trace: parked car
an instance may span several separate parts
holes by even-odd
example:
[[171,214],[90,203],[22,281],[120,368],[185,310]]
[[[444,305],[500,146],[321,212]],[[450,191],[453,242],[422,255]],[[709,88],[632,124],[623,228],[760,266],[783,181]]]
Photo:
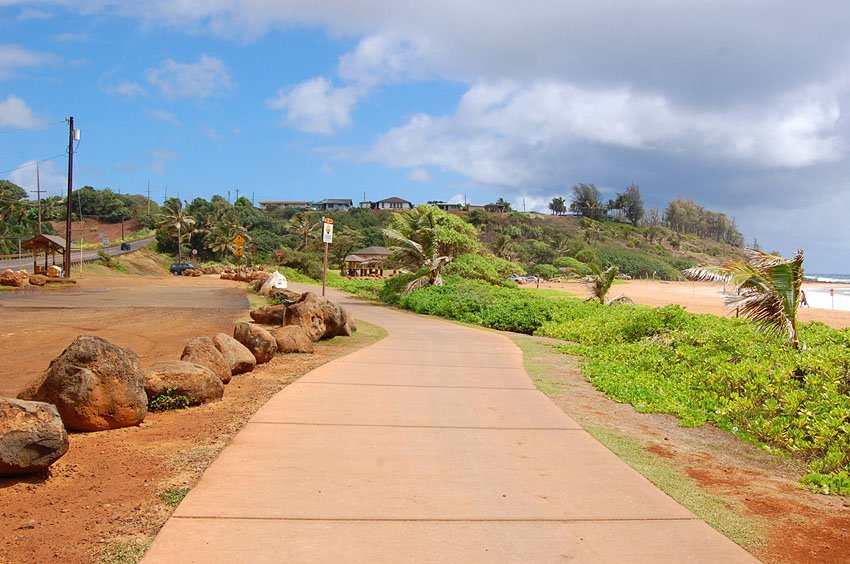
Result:
[[130,243],[128,242],[122,242],[120,246],[120,250],[125,251],[130,251],[131,249]]
[[193,264],[188,262],[179,262],[173,263],[170,267],[170,272],[175,276],[183,274],[186,270],[194,269],[197,267]]

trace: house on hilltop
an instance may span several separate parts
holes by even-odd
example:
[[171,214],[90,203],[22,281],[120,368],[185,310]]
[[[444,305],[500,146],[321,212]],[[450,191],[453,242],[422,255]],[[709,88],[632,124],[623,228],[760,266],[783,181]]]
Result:
[[413,204],[406,200],[396,197],[390,197],[376,202],[370,201],[366,201],[360,202],[360,208],[370,209],[396,211],[401,211],[413,209]]
[[347,212],[352,208],[353,204],[352,199],[324,199],[312,204],[315,210],[320,211],[340,211]]
[[428,204],[436,207],[444,211],[450,212],[463,210],[463,204],[459,203],[455,203],[442,201],[429,201]]

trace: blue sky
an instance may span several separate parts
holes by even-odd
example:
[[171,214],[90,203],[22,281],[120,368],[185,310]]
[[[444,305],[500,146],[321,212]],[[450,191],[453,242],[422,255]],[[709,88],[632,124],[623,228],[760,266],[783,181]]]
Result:
[[[67,140],[66,116],[73,115],[83,135],[76,158],[75,183],[144,194],[149,178],[154,199],[177,195],[184,199],[239,192],[257,200],[403,197],[416,203],[437,199],[486,203],[502,196],[520,208],[544,210],[553,196],[568,196],[572,184],[592,181],[609,197],[632,182],[639,185],[648,206],[663,208],[672,197],[693,197],[698,203],[735,217],[748,242],[758,239],[763,248],[789,254],[799,246],[807,252],[809,272],[850,272],[850,168],[847,157],[850,92],[850,4],[837,1],[807,5],[785,0],[503,1],[431,1],[420,5],[386,1],[149,0],[144,2],[105,0],[0,1],[0,172],[0,176],[34,190],[34,168],[26,163],[63,154]],[[42,184],[50,194],[62,194],[66,171],[63,157],[41,163]]]

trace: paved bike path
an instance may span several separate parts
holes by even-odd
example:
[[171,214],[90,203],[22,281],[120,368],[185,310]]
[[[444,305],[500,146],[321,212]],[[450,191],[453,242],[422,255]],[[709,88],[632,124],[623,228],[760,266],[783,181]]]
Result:
[[753,557],[667,496],[597,442],[535,388],[524,370],[521,350],[506,336],[399,312],[334,295],[356,317],[386,328],[391,334],[378,343],[320,367],[281,391],[258,411],[208,469],[162,529],[143,562],[487,562],[755,562]]

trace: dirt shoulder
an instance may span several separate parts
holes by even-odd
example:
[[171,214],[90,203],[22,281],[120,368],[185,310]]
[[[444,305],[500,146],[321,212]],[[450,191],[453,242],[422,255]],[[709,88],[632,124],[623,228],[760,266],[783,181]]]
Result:
[[[384,331],[362,322],[353,338],[339,338],[320,343],[315,354],[283,354],[252,372],[232,378],[221,401],[180,411],[149,414],[141,426],[95,433],[72,433],[69,452],[44,473],[23,479],[0,479],[0,512],[4,531],[0,539],[0,562],[136,562],[177,503],[215,457],[254,412],[281,388],[318,366],[382,338]],[[233,320],[246,317],[248,307],[243,284],[202,278],[140,277],[117,277],[85,281],[66,295],[65,306],[55,306],[53,292],[29,297],[34,303],[0,304],[4,324],[0,334],[0,395],[13,395],[36,375],[80,333],[95,334],[136,351],[144,366],[163,359],[178,359],[185,343],[193,336],[232,331]],[[68,308],[72,292],[83,303],[95,296],[116,299],[99,301],[99,307]],[[196,296],[186,308],[186,293]]]
[[632,406],[612,401],[586,381],[579,367],[579,359],[561,354],[552,348],[556,340],[520,335],[511,335],[525,353],[526,368],[538,387],[596,438],[664,491],[763,561],[770,563],[836,562],[845,560],[850,552],[850,498],[814,494],[799,488],[796,481],[805,472],[802,461],[773,456],[711,425],[689,428],[679,426],[676,418],[668,415],[637,413]]

